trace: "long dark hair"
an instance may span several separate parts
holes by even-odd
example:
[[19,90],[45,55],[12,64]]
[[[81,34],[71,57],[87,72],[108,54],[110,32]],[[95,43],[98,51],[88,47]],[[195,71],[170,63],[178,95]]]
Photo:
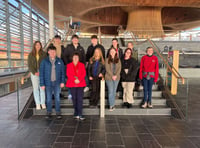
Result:
[[40,41],[35,41],[33,45],[32,50],[31,52],[32,56],[36,56],[36,48],[35,47],[37,43],[39,43],[41,47],[38,53],[40,56],[40,54],[42,51],[42,45]]
[[125,59],[125,55],[128,50],[132,51],[131,52],[131,54],[129,58],[131,58],[133,53],[132,49],[130,48],[126,48],[128,49],[125,49],[124,53],[124,57]]
[[[110,54],[111,53],[109,53],[108,60],[108,64],[113,63],[115,64],[119,62],[119,58],[117,54],[118,53],[115,53],[114,60],[112,57]],[[112,49],[114,49],[116,51],[116,50],[117,49],[113,48],[111,48],[109,52],[110,52],[111,52]]]

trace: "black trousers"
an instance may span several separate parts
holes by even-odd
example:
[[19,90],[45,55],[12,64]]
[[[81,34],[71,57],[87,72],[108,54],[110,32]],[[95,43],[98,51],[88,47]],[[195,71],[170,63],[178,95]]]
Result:
[[90,98],[90,105],[92,105],[97,106],[100,99],[100,82],[101,78],[97,77],[93,77],[93,80],[91,80],[91,86],[92,86]]
[[74,108],[74,116],[82,116],[83,101],[84,92],[83,91],[84,87],[74,87],[70,88],[70,89],[72,97],[73,104]]

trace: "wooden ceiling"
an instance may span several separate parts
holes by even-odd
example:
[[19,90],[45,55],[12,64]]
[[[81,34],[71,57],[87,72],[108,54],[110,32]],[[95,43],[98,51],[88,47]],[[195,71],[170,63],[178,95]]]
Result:
[[[122,26],[126,31],[126,29],[131,31],[137,35],[148,35],[152,37],[156,37],[164,35],[164,33],[173,32],[189,29],[195,27],[200,26],[200,0],[54,0],[54,4],[55,20],[71,16],[73,17],[73,21],[81,21],[81,28],[80,28],[82,32],[88,32],[97,33],[98,29],[97,30],[98,26],[101,26],[101,30],[103,34],[109,34],[116,35],[118,26]],[[48,0],[32,0],[32,4],[43,12],[48,15]],[[64,22],[60,22],[56,24],[62,29],[64,25]]]

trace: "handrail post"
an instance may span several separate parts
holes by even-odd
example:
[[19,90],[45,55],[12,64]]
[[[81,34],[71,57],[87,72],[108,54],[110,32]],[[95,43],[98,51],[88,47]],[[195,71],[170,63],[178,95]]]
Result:
[[[171,69],[175,72],[175,69],[178,73],[179,63],[179,51],[178,50],[174,50],[173,53],[173,67],[175,68]],[[174,75],[172,75],[171,84],[171,93],[172,95],[176,95],[177,93],[177,82],[178,84],[177,79],[179,78]]]
[[105,80],[101,80],[100,85],[101,86],[100,89],[100,118],[104,118],[105,116]]
[[19,90],[20,92],[19,87],[20,87],[19,83],[19,79],[17,77],[15,80],[17,87],[17,107],[18,117],[17,117],[19,121],[20,110],[19,112],[20,108],[20,97],[19,99],[20,95],[19,92],[20,94]]
[[51,40],[54,36],[54,0],[48,0],[49,15],[49,37]]

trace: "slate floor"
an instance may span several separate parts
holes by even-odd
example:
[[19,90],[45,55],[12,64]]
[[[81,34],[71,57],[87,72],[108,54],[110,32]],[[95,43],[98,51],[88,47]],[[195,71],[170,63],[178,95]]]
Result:
[[[52,120],[47,120],[42,116],[34,116],[28,119],[18,122],[15,116],[10,116],[7,118],[6,114],[16,114],[13,105],[8,105],[14,109],[8,113],[8,107],[4,112],[3,108],[4,104],[0,101],[1,108],[0,109],[0,148],[200,148],[200,99],[199,95],[200,89],[200,79],[190,84],[189,117],[187,121],[180,120],[167,116],[107,116],[103,119],[101,119],[97,116],[86,116],[87,119],[83,122],[72,119],[72,116],[63,116],[62,120],[56,120],[54,116]],[[7,98],[9,100],[8,95]]]

